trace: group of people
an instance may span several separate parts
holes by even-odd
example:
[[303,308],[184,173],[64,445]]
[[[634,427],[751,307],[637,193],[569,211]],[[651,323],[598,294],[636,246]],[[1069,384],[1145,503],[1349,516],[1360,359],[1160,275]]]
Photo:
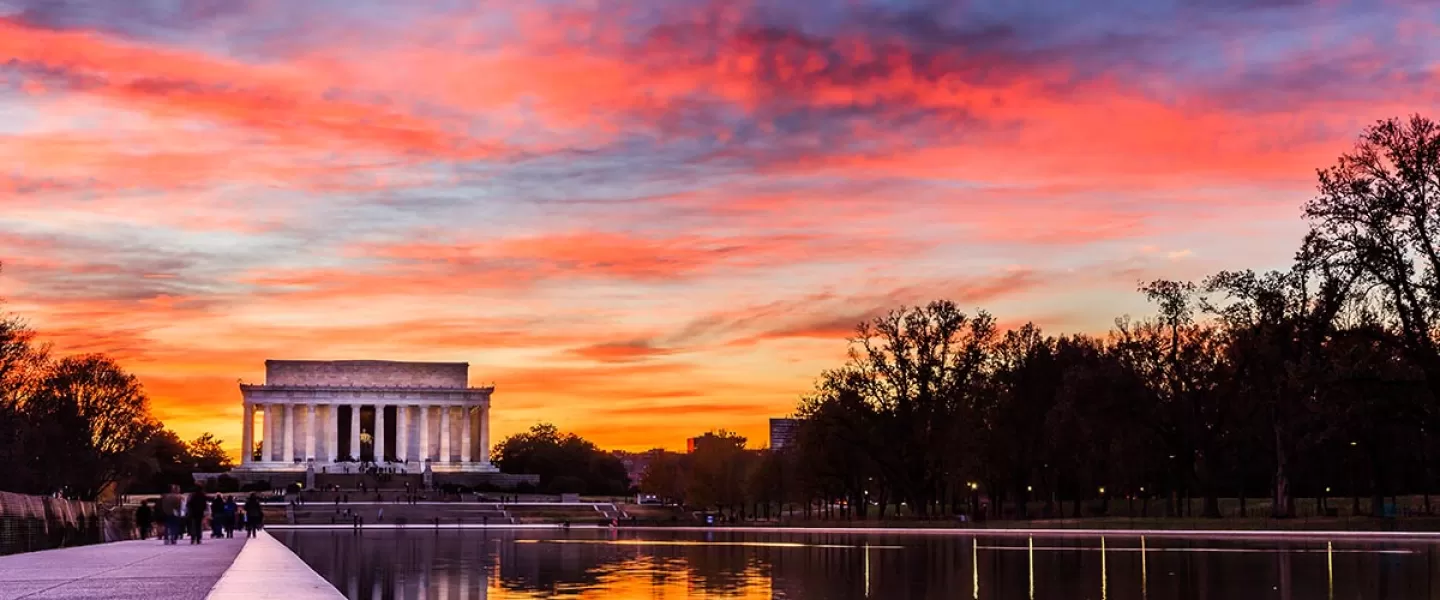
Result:
[[263,528],[263,510],[257,495],[251,494],[241,506],[232,496],[207,496],[203,489],[198,487],[187,496],[182,494],[179,485],[172,485],[169,492],[161,497],[152,509],[150,501],[143,501],[134,516],[141,540],[149,539],[154,526],[164,527],[160,536],[166,545],[176,545],[182,534],[188,536],[191,544],[201,544],[208,509],[212,538],[232,537],[235,529],[243,529],[249,537],[254,537],[257,530]]

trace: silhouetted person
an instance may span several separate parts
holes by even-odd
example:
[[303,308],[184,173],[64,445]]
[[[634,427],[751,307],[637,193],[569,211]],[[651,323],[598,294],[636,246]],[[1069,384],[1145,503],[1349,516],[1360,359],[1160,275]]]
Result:
[[196,487],[189,497],[186,503],[186,518],[188,525],[188,530],[191,540],[191,544],[202,544],[203,532],[203,522],[208,502],[206,495],[202,488]]
[[247,500],[244,507],[245,511],[245,525],[247,537],[255,537],[258,530],[263,528],[263,510],[257,496],[252,493]]
[[211,525],[212,539],[217,539],[223,536],[224,520],[224,500],[218,493],[210,502]]
[[142,501],[141,505],[135,510],[135,520],[141,540],[147,540],[152,526],[152,512],[148,501]]
[[238,510],[237,504],[232,496],[226,496],[223,506],[224,514],[224,529],[226,538],[233,538],[233,533],[236,527],[236,521]]
[[159,504],[160,510],[160,516],[165,528],[164,543],[168,545],[176,544],[181,534],[182,522],[182,512],[184,505],[184,499],[180,492],[179,486],[171,484],[169,492],[162,497]]

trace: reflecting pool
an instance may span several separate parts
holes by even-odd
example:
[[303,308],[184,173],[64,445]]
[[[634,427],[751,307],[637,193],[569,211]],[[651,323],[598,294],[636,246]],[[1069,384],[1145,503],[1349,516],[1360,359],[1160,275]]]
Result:
[[472,599],[548,598],[667,599],[675,598],[898,599],[910,598],[1155,600],[1276,598],[1281,600],[1440,599],[1440,547],[1428,542],[1359,542],[1340,539],[1250,542],[1210,539],[1164,539],[1149,537],[974,537],[966,535],[897,534],[546,530],[409,530],[272,532],[351,600],[415,598]]

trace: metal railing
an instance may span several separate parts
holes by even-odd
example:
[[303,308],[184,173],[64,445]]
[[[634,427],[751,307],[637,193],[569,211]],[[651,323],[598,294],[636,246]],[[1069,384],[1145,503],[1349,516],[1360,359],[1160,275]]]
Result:
[[131,539],[134,529],[130,510],[101,507],[95,503],[0,492],[0,555],[4,555],[72,546]]

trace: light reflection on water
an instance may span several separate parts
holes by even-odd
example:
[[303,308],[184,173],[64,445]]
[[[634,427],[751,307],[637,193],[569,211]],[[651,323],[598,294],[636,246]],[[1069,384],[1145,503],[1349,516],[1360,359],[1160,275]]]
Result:
[[668,598],[758,599],[913,598],[1156,600],[1255,598],[1305,599],[1316,598],[1376,599],[1439,598],[1440,549],[1429,543],[1411,542],[1164,540],[1127,537],[1059,538],[992,538],[961,536],[816,533],[533,531],[368,531],[357,533],[349,531],[282,531],[275,534],[350,599],[433,598],[449,599],[597,598],[662,600]]

